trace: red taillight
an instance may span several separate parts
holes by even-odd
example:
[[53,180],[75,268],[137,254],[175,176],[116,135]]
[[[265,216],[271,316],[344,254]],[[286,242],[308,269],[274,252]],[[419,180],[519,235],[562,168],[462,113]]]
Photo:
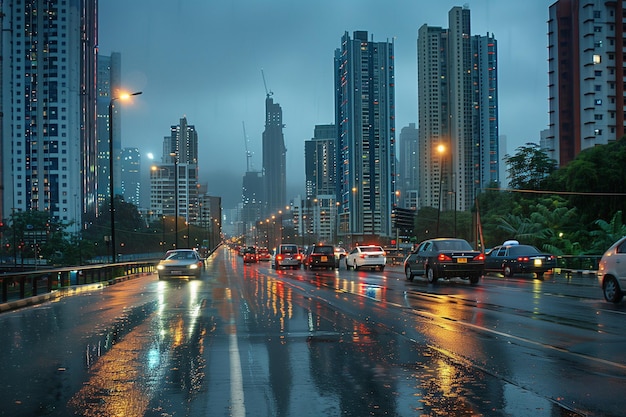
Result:
[[520,262],[527,262],[529,261],[529,257],[525,257],[521,256],[517,258],[517,261]]
[[473,259],[473,260],[480,261],[484,261],[485,259],[485,255],[483,253],[479,253],[481,254],[475,256]]
[[438,255],[438,261],[442,262],[445,261],[452,261],[452,258],[449,256],[445,254],[442,253]]
[[303,258],[301,254],[298,254],[296,257],[297,260],[302,260]]
[[278,260],[282,260],[284,258],[282,254],[278,254],[277,256],[276,254],[276,259]]

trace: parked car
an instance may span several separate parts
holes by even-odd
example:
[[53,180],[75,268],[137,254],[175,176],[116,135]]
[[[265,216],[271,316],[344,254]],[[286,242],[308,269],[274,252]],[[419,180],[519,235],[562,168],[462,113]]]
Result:
[[243,252],[243,262],[246,263],[257,263],[259,259],[257,251],[257,248],[253,246],[248,246]]
[[357,246],[354,248],[346,255],[345,260],[346,269],[354,268],[356,270],[364,267],[371,268],[377,268],[383,271],[386,265],[386,253],[381,246],[373,245],[368,245],[364,246]]
[[542,252],[534,246],[521,244],[516,241],[506,241],[503,245],[497,246],[488,251],[485,255],[485,271],[490,271],[501,272],[506,277],[510,277],[518,273],[535,273],[538,278],[542,278],[544,274],[556,267],[556,257],[551,254]]
[[273,261],[272,266],[275,269],[279,269],[283,267],[289,267],[295,269],[300,269],[302,262],[302,255],[297,245],[295,244],[280,244],[277,248]]
[[404,262],[405,275],[408,281],[413,281],[415,275],[425,276],[429,283],[435,283],[440,278],[446,278],[459,277],[468,280],[475,285],[483,274],[485,257],[483,253],[474,249],[466,240],[457,238],[436,238],[422,241],[414,251],[407,256]]
[[303,261],[304,265],[310,269],[319,268],[336,268],[335,253],[334,246],[321,244],[317,244],[309,247]]
[[609,302],[616,303],[621,301],[624,294],[623,289],[626,288],[626,235],[612,245],[603,255],[599,263],[597,275],[598,281],[602,289],[605,300]]
[[271,255],[268,249],[269,248],[262,247],[257,249],[258,259],[260,261],[270,261],[271,259]]
[[200,278],[204,263],[198,252],[192,249],[179,249],[168,251],[166,258],[160,261],[156,267],[159,279],[165,279],[175,277],[183,278],[186,277]]

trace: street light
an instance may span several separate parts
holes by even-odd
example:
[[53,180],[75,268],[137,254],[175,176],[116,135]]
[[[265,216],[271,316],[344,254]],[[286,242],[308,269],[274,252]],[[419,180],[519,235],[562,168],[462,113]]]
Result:
[[178,158],[176,152],[171,152],[170,155],[173,159],[174,167],[174,182],[175,200],[174,204],[175,208],[175,249],[178,249],[178,218],[179,214],[178,201]]
[[443,177],[443,164],[444,156],[446,149],[442,143],[437,146],[437,150],[440,159],[439,163],[440,167],[440,179],[439,186],[438,205],[437,223],[436,227],[436,237],[439,237],[440,213],[441,214],[442,191]]
[[112,263],[117,262],[115,234],[115,218],[114,197],[115,199],[114,190],[114,176],[113,169],[114,165],[113,146],[113,113],[114,101],[119,100],[126,100],[132,96],[136,96],[142,94],[142,92],[135,92],[133,93],[123,93],[118,96],[111,98],[108,106],[109,128],[109,171],[110,205],[111,238],[112,256]]

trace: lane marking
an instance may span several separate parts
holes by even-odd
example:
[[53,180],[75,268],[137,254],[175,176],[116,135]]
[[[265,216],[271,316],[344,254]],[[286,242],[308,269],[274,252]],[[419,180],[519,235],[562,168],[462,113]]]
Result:
[[227,287],[227,297],[230,308],[229,333],[229,339],[230,379],[230,388],[231,416],[236,417],[246,417],[246,412],[243,385],[242,371],[241,367],[240,354],[237,337],[237,330],[232,298],[231,290]]

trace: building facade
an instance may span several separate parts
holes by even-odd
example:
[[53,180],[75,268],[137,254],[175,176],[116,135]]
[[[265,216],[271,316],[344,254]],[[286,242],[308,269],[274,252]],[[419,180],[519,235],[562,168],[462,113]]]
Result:
[[262,137],[262,145],[263,173],[265,186],[266,214],[270,214],[275,213],[285,207],[286,203],[286,150],[284,140],[283,130],[282,109],[278,103],[274,103],[269,92],[266,97],[265,104],[266,115],[265,120],[265,127]]
[[[114,194],[121,195],[121,176],[120,153],[122,148],[121,141],[121,116],[120,112],[121,106],[113,106],[111,116],[113,120],[109,120],[109,107],[111,100],[121,90],[121,54],[112,52],[110,56],[98,55],[97,66],[97,143],[97,208],[98,216],[102,207],[108,207],[111,195],[109,175],[109,137],[113,139],[113,154],[114,162],[113,166]],[[113,130],[110,137],[109,130],[112,126]]]
[[419,189],[419,206],[464,211],[472,207],[477,190],[499,179],[497,83],[497,48],[494,36],[471,36],[470,11],[467,7],[453,7],[449,13],[449,29],[424,25],[418,30],[418,109],[419,131],[418,149]]
[[549,97],[549,132],[545,140],[558,163],[562,166],[573,160],[580,151],[600,144],[604,144],[622,137],[625,130],[624,40],[624,1],[576,0],[558,0],[549,7],[548,31]]
[[418,130],[414,122],[402,128],[399,135],[400,145],[399,172],[399,187],[401,206],[407,208],[417,208],[410,205],[413,200],[411,196],[418,192],[418,165],[419,161],[418,156]]
[[352,38],[346,31],[341,40],[341,47],[336,50],[334,62],[335,76],[335,112],[337,132],[337,188],[339,236],[351,242],[375,238],[392,236],[391,212],[395,203],[396,178],[395,111],[394,48],[393,42],[376,42],[369,40],[367,31],[354,31]]
[[66,223],[74,222],[73,231],[79,230],[84,213],[95,214],[96,207],[97,169],[96,114],[97,7],[96,0],[86,0],[75,2],[44,2],[33,0],[21,0],[2,4],[1,35],[2,51],[0,153],[2,164],[0,179],[0,219],[8,218],[12,211],[46,211],[52,217]]
[[141,185],[141,156],[138,148],[123,148],[120,154],[120,170],[121,186],[120,184],[121,194],[125,201],[134,205],[138,208],[140,208]]

